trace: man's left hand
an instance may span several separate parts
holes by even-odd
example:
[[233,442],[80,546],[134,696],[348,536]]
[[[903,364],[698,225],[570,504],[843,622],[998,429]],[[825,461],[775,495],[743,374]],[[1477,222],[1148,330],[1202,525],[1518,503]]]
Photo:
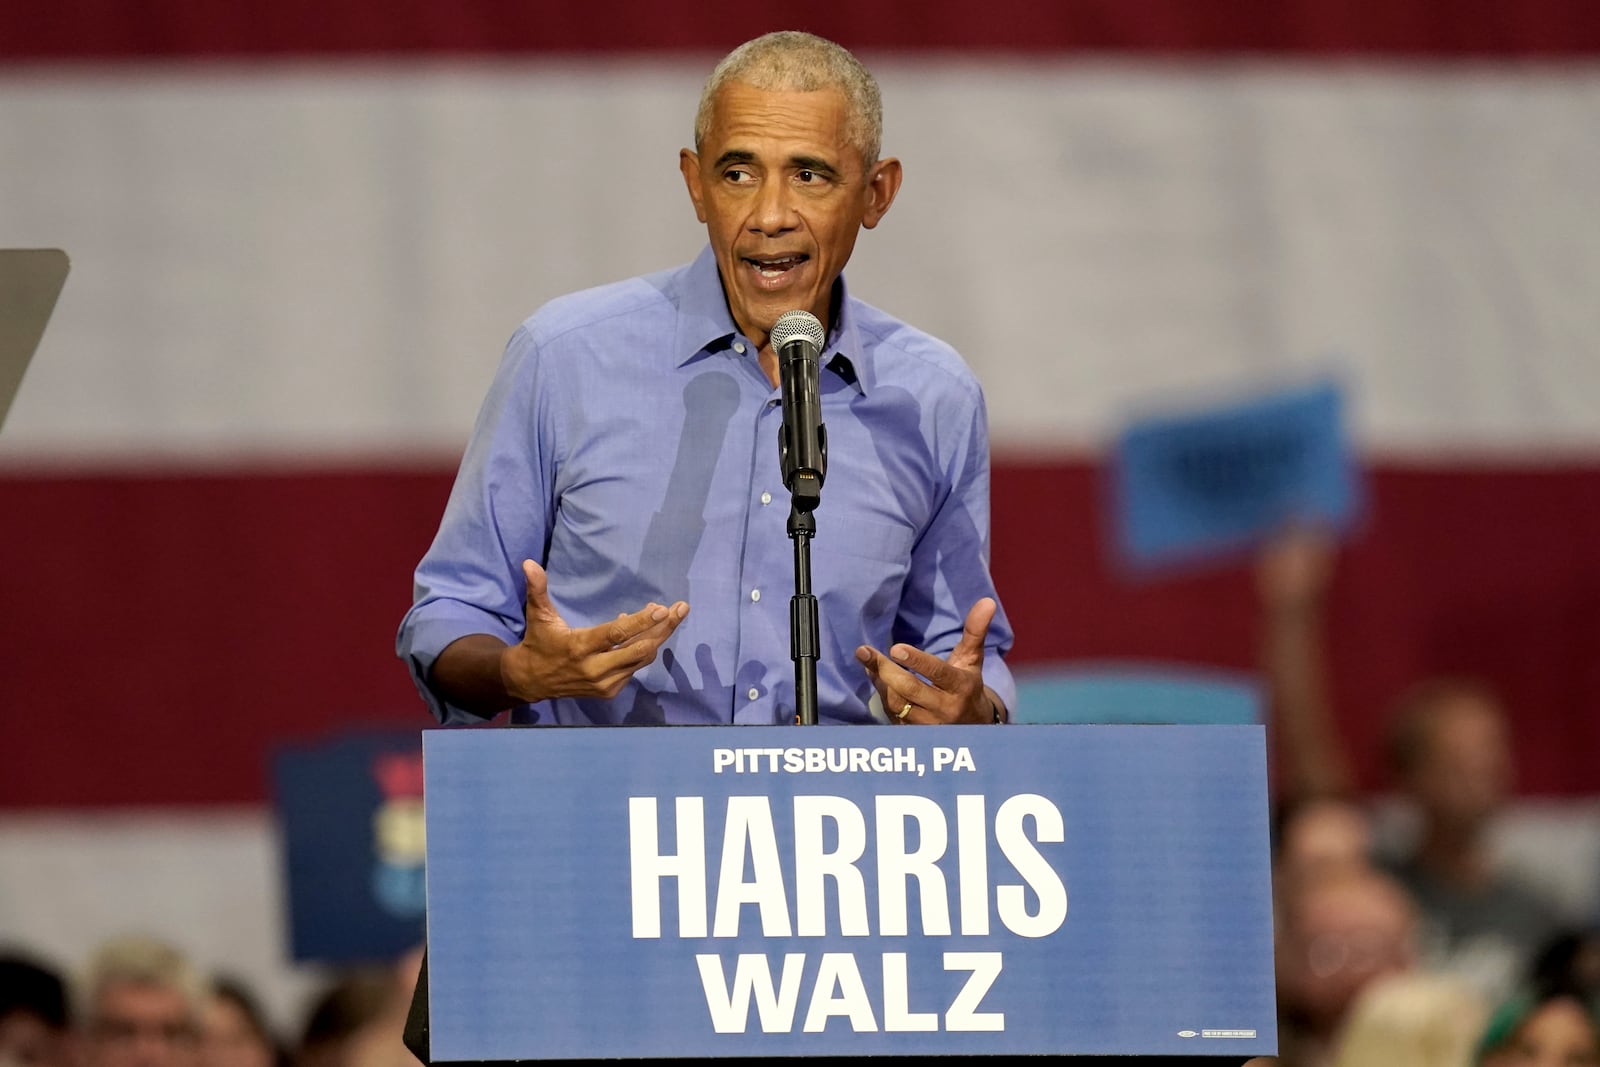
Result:
[[985,596],[974,605],[965,618],[961,640],[945,659],[903,643],[891,646],[888,656],[864,644],[855,653],[871,678],[890,722],[912,724],[994,723],[998,708],[982,677],[987,631],[997,609],[996,601]]

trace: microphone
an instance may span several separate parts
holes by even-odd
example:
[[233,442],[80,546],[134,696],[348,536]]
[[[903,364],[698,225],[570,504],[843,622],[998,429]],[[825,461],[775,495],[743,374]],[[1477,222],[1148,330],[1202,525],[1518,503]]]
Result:
[[781,314],[768,337],[779,362],[783,420],[779,436],[779,452],[783,481],[797,510],[808,512],[818,506],[826,468],[826,438],[820,415],[819,356],[825,341],[825,333],[817,318],[805,310],[792,310]]

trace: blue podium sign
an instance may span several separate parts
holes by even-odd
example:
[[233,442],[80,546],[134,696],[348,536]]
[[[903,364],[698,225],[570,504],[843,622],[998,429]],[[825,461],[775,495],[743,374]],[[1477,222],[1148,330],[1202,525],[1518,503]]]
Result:
[[775,727],[541,728],[424,732],[430,1016],[432,1061],[875,1055],[1270,1055],[1276,1051],[1264,740],[1261,726],[1015,726],[1003,728]]

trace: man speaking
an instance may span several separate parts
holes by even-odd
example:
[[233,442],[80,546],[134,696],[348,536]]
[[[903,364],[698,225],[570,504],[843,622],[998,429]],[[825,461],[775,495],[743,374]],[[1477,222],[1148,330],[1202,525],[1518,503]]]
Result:
[[768,336],[784,313],[807,312],[825,329],[815,389],[826,436],[826,483],[817,512],[813,590],[817,598],[816,705],[819,722],[1003,723],[1016,689],[1003,660],[1012,638],[989,574],[989,454],[981,387],[949,346],[848,295],[842,274],[861,228],[874,228],[892,205],[903,178],[899,160],[880,159],[881,99],[873,76],[845,49],[808,33],[777,32],[746,43],[721,60],[708,79],[680,170],[710,245],[689,265],[553,300],[514,333],[480,413],[435,540],[415,572],[415,602],[400,626],[397,649],[441,723],[477,722],[510,708],[513,722],[569,724],[791,724],[797,715],[789,616],[795,577],[785,525],[790,511],[777,447],[784,418],[779,358]]

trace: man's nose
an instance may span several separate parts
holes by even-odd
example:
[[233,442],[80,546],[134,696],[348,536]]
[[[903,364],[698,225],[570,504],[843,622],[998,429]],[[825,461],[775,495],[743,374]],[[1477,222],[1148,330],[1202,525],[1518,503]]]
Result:
[[756,198],[750,219],[750,228],[769,236],[775,236],[795,227],[798,223],[792,191],[786,181],[780,180],[763,184]]

